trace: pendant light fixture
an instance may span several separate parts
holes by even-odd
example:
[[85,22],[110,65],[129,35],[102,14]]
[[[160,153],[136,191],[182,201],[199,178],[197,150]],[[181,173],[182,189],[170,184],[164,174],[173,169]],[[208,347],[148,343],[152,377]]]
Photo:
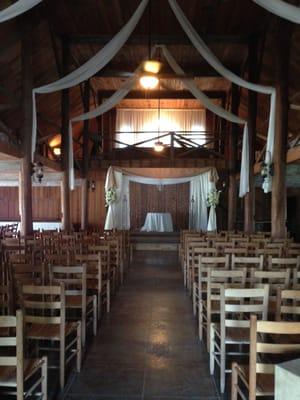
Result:
[[157,136],[157,140],[154,144],[154,150],[157,152],[162,152],[164,149],[164,144],[161,140],[160,142],[160,87],[159,85],[159,89],[158,106],[158,125]]
[[143,88],[147,90],[155,89],[159,83],[159,79],[157,75],[162,67],[162,63],[160,61],[156,60],[151,57],[152,35],[151,27],[152,11],[152,1],[150,0],[149,2],[148,35],[148,59],[143,64],[143,72],[140,78],[140,83]]

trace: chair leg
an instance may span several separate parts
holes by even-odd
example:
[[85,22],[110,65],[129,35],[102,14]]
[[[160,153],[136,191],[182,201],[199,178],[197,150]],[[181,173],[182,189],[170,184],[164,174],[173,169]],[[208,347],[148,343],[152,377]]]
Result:
[[82,346],[85,347],[86,341],[86,319],[85,315],[82,315],[81,322],[82,334],[81,338],[82,336]]
[[110,311],[110,299],[111,295],[110,291],[111,293],[110,286],[110,280],[107,280],[106,295],[106,310],[108,314]]
[[226,366],[226,349],[224,340],[221,340],[220,349],[220,389],[221,393],[224,393],[225,389],[226,374],[225,370]]
[[76,343],[77,347],[76,351],[77,351],[77,371],[79,373],[81,369],[82,347],[80,346],[82,346],[81,341],[82,343],[81,332],[82,334],[81,323],[82,322],[78,321],[77,330],[77,339]]
[[210,374],[213,375],[214,373],[215,360],[214,349],[215,351],[214,346],[215,337],[214,324],[212,323],[211,322],[210,327],[207,327],[207,331],[209,328],[210,332],[210,345],[209,349],[210,359]]
[[237,367],[237,363],[234,362],[232,365],[232,372],[231,389],[231,400],[238,400],[238,393],[237,389],[238,385],[238,378]]
[[95,337],[97,334],[97,298],[95,294],[93,297],[93,333]]
[[197,309],[196,304],[196,284],[194,281],[193,286],[193,301],[192,299],[193,305],[193,315],[196,316],[196,307]]
[[101,300],[101,293],[102,292],[98,293],[97,300],[97,305],[98,319],[100,322],[101,316],[101,305],[102,307]]
[[65,385],[65,337],[62,338],[64,339],[60,341],[60,386],[61,390],[63,390]]
[[203,337],[203,301],[201,300],[199,300],[198,315],[198,320],[199,338],[202,343]]
[[47,398],[48,376],[47,365],[48,367],[47,358],[48,357],[43,357],[43,361],[41,369],[42,379],[41,389],[42,393],[42,398],[43,400],[47,400]]

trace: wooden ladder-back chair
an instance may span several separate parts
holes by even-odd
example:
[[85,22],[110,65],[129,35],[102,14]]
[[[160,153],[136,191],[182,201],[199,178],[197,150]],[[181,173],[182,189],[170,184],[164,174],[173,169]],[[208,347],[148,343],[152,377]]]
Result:
[[94,245],[88,247],[88,253],[90,254],[94,254],[98,255],[100,252],[101,256],[101,260],[102,278],[105,282],[109,282],[110,293],[110,297],[111,297],[112,285],[116,278],[116,271],[115,269],[111,267],[111,255],[109,243],[103,240],[103,244]]
[[277,257],[269,256],[268,259],[268,269],[272,271],[275,270],[283,270],[288,268],[292,271],[296,271],[300,269],[300,254],[299,256],[289,257]]
[[65,284],[66,306],[66,310],[76,312],[75,316],[70,314],[70,318],[67,314],[67,319],[74,320],[81,319],[82,337],[82,343],[85,347],[86,339],[86,330],[87,326],[92,325],[94,337],[97,333],[97,299],[96,295],[88,296],[87,293],[87,268],[85,264],[84,265],[68,266],[50,266],[50,281],[52,285],[57,285],[62,282]]
[[300,290],[290,289],[283,289],[279,287],[277,290],[276,309],[276,321],[286,320],[295,321],[300,321]]
[[[17,310],[16,316],[0,316],[0,330],[7,333],[0,335],[0,386],[1,390],[0,394],[1,398],[6,398],[16,394],[17,400],[23,400],[29,395],[39,395],[40,399],[47,400],[47,358],[35,359],[24,359],[24,339],[23,314],[21,310]],[[13,350],[13,353],[9,352],[7,350]],[[2,350],[6,352],[3,354]]]
[[76,262],[81,264],[85,264],[87,269],[87,290],[88,294],[91,293],[97,295],[97,301],[98,319],[100,319],[101,313],[102,304],[105,303],[107,313],[111,312],[110,311],[110,282],[108,278],[106,280],[107,274],[103,274],[102,267],[102,255],[100,251],[98,254],[88,254],[76,255]]
[[[264,285],[264,287],[252,289],[246,288],[238,289],[221,287],[220,303],[221,311],[219,324],[211,323],[210,328],[210,371],[212,376],[214,374],[215,362],[220,366],[220,389],[223,394],[225,390],[226,373],[230,373],[231,369],[226,368],[226,363],[228,356],[242,356],[248,354],[241,349],[243,345],[249,345],[249,332],[250,324],[249,315],[254,314],[259,315],[260,319],[266,320],[268,313],[268,301],[269,289],[268,285]],[[235,351],[232,350],[232,346],[236,347]],[[231,349],[227,350],[230,345]]]
[[262,270],[264,266],[264,259],[263,255],[257,256],[246,256],[248,257],[241,256],[237,256],[233,254],[231,258],[231,269],[234,270],[247,267],[247,278],[246,280],[248,284],[251,284],[251,271],[254,267],[257,270]]
[[277,291],[278,287],[285,289],[292,287],[291,271],[289,268],[282,270],[276,270],[270,271],[251,269],[251,287],[258,287],[265,284],[269,284],[269,301],[268,305],[269,319],[273,319],[276,313],[276,305]]
[[217,249],[213,247],[205,247],[207,246],[202,247],[198,246],[193,248],[193,252],[191,261],[190,265],[187,265],[186,276],[185,280],[186,278],[187,287],[189,290],[191,294],[193,289],[193,284],[194,284],[198,269],[200,257],[217,257]]
[[[59,352],[59,378],[61,390],[65,385],[65,373],[66,367],[76,356],[77,362],[77,371],[80,372],[81,366],[81,321],[71,322],[66,322],[66,303],[65,288],[63,282],[58,286],[39,286],[25,285],[22,287],[25,330],[26,334],[26,339],[37,344],[38,351],[49,352]],[[58,349],[53,345],[59,343]],[[44,342],[49,342],[48,347]],[[42,343],[42,347],[38,345]]]
[[195,274],[195,279],[193,283],[193,312],[195,316],[198,308],[198,313],[200,310],[200,302],[202,299],[206,299],[207,291],[207,273],[209,269],[220,269],[229,270],[229,255],[223,257],[205,256],[199,256],[199,260],[197,270],[197,274]]
[[[274,371],[275,369],[274,358],[277,364],[281,361],[286,361],[288,356],[290,359],[295,358],[295,354],[300,353],[300,340],[296,341],[290,342],[290,337],[297,336],[299,339],[300,331],[300,322],[257,321],[256,315],[251,315],[250,324],[250,349],[249,366],[243,366],[234,362],[232,366],[231,400],[237,400],[239,395],[244,400],[255,400],[259,397],[264,396],[274,397]],[[246,389],[247,395],[243,389]]]
[[[237,270],[229,270],[211,269],[209,268],[207,272],[207,299],[200,299],[199,316],[199,335],[201,342],[203,338],[203,331],[206,330],[207,345],[207,349],[209,352],[210,340],[210,329],[209,329],[211,322],[219,322],[220,312],[220,294],[221,286],[233,288],[244,288],[246,283],[247,270],[246,268]],[[214,317],[218,317],[218,321],[212,319]]]

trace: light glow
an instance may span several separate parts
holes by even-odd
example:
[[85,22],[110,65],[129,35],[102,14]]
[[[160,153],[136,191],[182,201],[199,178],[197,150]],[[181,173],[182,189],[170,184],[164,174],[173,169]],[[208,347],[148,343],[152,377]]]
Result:
[[157,152],[162,152],[164,149],[164,144],[160,141],[158,139],[158,141],[154,143],[154,150]]
[[54,147],[53,150],[54,155],[59,156],[61,155],[61,148],[59,147]]
[[152,75],[148,75],[150,74],[141,76],[140,81],[141,86],[145,89],[147,90],[151,90],[157,87],[159,83],[159,80],[156,76]]
[[162,66],[162,63],[156,60],[148,60],[144,62],[143,66],[143,70],[148,73],[154,74],[158,74]]

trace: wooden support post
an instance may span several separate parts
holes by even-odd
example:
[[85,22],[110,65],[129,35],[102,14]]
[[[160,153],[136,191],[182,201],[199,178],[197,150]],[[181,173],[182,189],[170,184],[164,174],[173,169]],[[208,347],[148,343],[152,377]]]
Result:
[[[62,228],[67,231],[69,231],[71,227],[70,208],[70,201],[69,178],[69,89],[63,89],[61,97],[61,140],[62,162],[62,166],[63,172],[61,190],[62,218]],[[69,58],[69,45],[68,41],[64,38],[62,43],[62,47],[63,75],[66,75],[68,72]]]
[[[237,183],[236,179],[237,147],[237,136],[239,128],[237,124],[231,123],[231,131],[229,136],[228,147],[228,164],[229,176],[228,199],[228,230],[234,230],[236,222],[237,198]],[[239,88],[234,84],[232,84],[231,99],[231,112],[237,115],[239,107]]]
[[277,92],[276,101],[276,124],[274,150],[273,163],[274,161],[274,175],[272,185],[271,229],[273,238],[282,238],[286,236],[286,158],[286,153],[288,129],[288,93],[289,71],[290,45],[291,34],[292,28],[291,24],[282,19],[278,18],[276,22],[276,59],[275,63],[276,69],[276,88]]
[[[86,230],[88,226],[88,180],[89,158],[89,120],[85,120],[83,128],[83,156],[82,175],[81,200],[81,207],[82,205],[81,214],[81,229]],[[83,97],[84,105],[83,103],[84,108],[84,112],[88,112],[90,107],[89,108],[90,102],[90,83],[88,79],[84,85],[84,92]]]
[[[244,200],[244,231],[247,233],[253,233],[255,230],[255,192],[254,179],[253,166],[255,162],[255,153],[256,131],[257,103],[257,93],[248,89],[248,121],[249,143],[249,163],[250,167],[249,172],[249,193],[246,194]],[[257,53],[257,39],[253,38],[249,43],[248,61],[249,69],[248,77],[250,82],[256,82],[258,78]]]
[[23,120],[23,135],[23,156],[21,160],[21,164],[19,188],[20,192],[19,198],[20,202],[21,232],[22,235],[30,235],[33,231],[32,194],[32,180],[31,176],[32,170],[31,158],[32,136],[32,98],[33,82],[32,59],[32,33],[30,25],[26,24],[23,29],[22,40],[21,61],[22,59],[22,98]]

